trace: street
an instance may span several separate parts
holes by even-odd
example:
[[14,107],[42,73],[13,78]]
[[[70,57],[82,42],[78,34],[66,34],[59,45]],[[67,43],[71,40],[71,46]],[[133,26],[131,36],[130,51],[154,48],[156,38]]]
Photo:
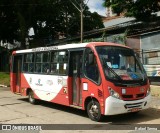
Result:
[[[155,97],[152,97],[152,103],[150,108],[146,110],[142,111],[135,115],[127,114],[112,116],[106,116],[103,122],[95,122],[90,120],[87,115],[85,111],[83,111],[76,109],[59,105],[42,101],[40,101],[38,105],[33,105],[28,102],[28,97],[23,97],[19,95],[14,94],[10,92],[10,88],[2,88],[1,86],[0,91],[0,124],[71,124],[69,125],[76,124],[102,124],[121,125],[130,124],[130,125],[135,124],[159,124],[160,122],[160,99]],[[118,130],[116,131],[117,133],[119,129],[114,129],[112,130]],[[107,131],[110,132],[112,131]]]

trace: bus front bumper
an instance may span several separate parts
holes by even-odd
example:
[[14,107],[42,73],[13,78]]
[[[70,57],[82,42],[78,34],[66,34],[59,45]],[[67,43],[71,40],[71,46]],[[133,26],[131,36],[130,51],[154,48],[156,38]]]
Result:
[[141,110],[146,109],[148,108],[151,100],[151,94],[148,95],[148,96],[143,99],[131,101],[124,101],[119,99],[113,98],[115,97],[109,96],[105,101],[105,114],[103,115],[113,115],[126,113],[133,112],[137,112]]

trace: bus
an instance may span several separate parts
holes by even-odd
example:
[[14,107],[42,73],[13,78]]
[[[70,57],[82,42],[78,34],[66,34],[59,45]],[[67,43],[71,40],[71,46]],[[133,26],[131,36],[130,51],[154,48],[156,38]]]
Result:
[[150,100],[151,98],[149,81],[143,66],[139,60],[136,53],[130,48],[126,46],[118,44],[106,42],[89,42],[91,43],[72,44],[44,47],[40,47],[31,49],[19,50],[13,52],[11,59],[11,66],[10,79],[11,91],[16,94],[20,94],[23,96],[28,96],[29,102],[34,105],[38,100],[42,100],[68,106],[86,111],[90,119],[94,121],[99,121],[106,115],[114,115],[126,113],[135,113],[140,111],[149,107]]

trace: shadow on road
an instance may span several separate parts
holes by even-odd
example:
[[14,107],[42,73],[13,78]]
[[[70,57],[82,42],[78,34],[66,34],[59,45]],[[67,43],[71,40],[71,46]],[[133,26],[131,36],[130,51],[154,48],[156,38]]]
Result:
[[[132,124],[143,123],[143,122],[147,123],[147,121],[151,121],[157,119],[159,119],[160,117],[160,109],[152,108],[148,108],[150,109],[143,110],[137,113],[131,113],[118,115],[110,116],[104,116],[104,118],[102,122],[104,124],[110,123],[113,124]],[[86,111],[81,110],[70,107],[65,106],[53,103],[51,103],[43,101],[39,101],[38,104],[38,105],[46,107],[51,108],[62,111],[72,114],[74,114],[84,117],[88,117]],[[17,100],[21,100],[27,102],[28,102],[28,99],[26,98],[22,98]],[[148,123],[151,124],[153,123]]]
[[0,91],[10,91],[10,87],[0,87]]
[[[105,116],[103,123],[104,122],[109,122],[113,124],[132,124],[143,123],[143,122],[147,123],[147,121],[151,121],[157,119],[159,119],[160,117],[160,110],[155,108],[149,108],[145,110],[143,110],[137,113],[133,113],[123,114],[111,116]],[[148,123],[151,124],[153,123]]]

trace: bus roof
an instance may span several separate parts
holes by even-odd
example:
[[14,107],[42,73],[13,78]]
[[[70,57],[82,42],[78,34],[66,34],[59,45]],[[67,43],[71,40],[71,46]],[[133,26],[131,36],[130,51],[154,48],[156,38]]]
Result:
[[28,53],[42,51],[58,50],[63,49],[69,49],[80,48],[94,46],[117,46],[129,48],[130,47],[124,46],[126,45],[119,44],[108,42],[91,42],[89,43],[79,43],[75,44],[77,43],[62,45],[53,46],[45,47],[39,47],[31,49],[18,50],[13,52],[13,54],[22,53]]

